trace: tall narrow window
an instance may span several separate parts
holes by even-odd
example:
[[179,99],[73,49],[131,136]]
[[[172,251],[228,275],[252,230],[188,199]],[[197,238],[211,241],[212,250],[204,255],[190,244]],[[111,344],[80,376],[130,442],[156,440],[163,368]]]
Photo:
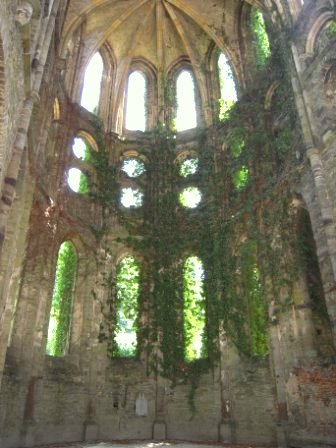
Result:
[[143,73],[139,71],[135,71],[130,74],[128,81],[127,98],[126,113],[126,117],[125,126],[127,130],[131,130],[136,131],[136,130],[145,131],[146,129],[147,116],[146,109],[146,101],[147,85],[146,79]]
[[98,51],[91,59],[86,69],[85,73],[84,82],[81,99],[81,105],[89,111],[96,114],[98,108],[100,96],[102,76],[104,66],[103,61],[101,56]]
[[139,307],[140,277],[140,267],[135,258],[131,256],[127,256],[121,260],[117,267],[116,284],[116,321],[115,344],[113,355],[117,357],[132,357],[136,355],[137,349],[137,330]]
[[197,126],[197,117],[196,108],[195,89],[194,80],[191,72],[187,70],[183,70],[179,75],[176,82],[177,103],[176,124],[176,131],[182,131],[194,128]]
[[54,287],[52,298],[52,302],[49,321],[47,346],[46,347],[46,354],[53,356],[61,356],[65,354],[68,346],[73,295],[77,260],[75,250],[71,242],[67,241],[60,246],[58,254]]
[[230,110],[237,100],[237,92],[232,70],[228,60],[226,56],[222,52],[218,59],[218,69],[220,85],[221,96],[220,101],[220,109],[219,118],[222,120],[226,118],[227,114]]
[[257,8],[252,8],[251,13],[251,20],[250,24],[252,33],[253,41],[253,45],[255,53],[257,65],[260,67],[264,66],[271,53],[269,40],[266,29],[264,20],[263,15]]
[[192,256],[186,259],[183,270],[183,287],[184,309],[183,313],[184,321],[184,338],[185,342],[184,346],[185,358],[187,361],[191,361],[202,358],[206,355],[205,340],[205,307],[204,284],[204,271],[202,262],[198,257]]
[[267,325],[265,299],[262,293],[260,273],[256,260],[256,252],[257,248],[254,241],[246,241],[243,245],[241,252],[241,269],[243,292],[246,298],[247,312],[247,320],[249,324],[250,342],[250,351],[253,356],[262,356],[266,354],[268,350],[267,333]]

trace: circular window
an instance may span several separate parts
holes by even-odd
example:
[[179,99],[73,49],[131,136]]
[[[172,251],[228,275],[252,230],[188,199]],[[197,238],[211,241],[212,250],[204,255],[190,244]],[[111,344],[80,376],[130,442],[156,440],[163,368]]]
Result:
[[198,171],[198,158],[189,158],[187,159],[186,159],[181,163],[179,173],[182,177],[187,177],[194,174]]
[[72,190],[77,193],[84,193],[88,192],[88,179],[86,175],[80,170],[77,168],[70,168],[68,172],[67,181],[68,184],[71,189]]
[[201,203],[202,195],[200,191],[197,187],[188,187],[184,189],[183,189],[181,193],[179,195],[179,201],[182,206],[188,208],[195,208],[199,205],[200,201]]
[[87,160],[88,156],[88,151],[89,151],[86,143],[83,139],[79,138],[75,138],[72,147],[73,152],[76,157],[83,160]]
[[138,177],[144,173],[145,171],[145,166],[143,162],[139,160],[134,158],[129,158],[131,159],[125,159],[122,164],[121,169],[128,177],[134,178]]
[[137,189],[129,187],[127,188],[122,188],[121,191],[121,196],[120,201],[123,206],[127,208],[138,208],[142,206],[143,204],[143,193],[138,189]]

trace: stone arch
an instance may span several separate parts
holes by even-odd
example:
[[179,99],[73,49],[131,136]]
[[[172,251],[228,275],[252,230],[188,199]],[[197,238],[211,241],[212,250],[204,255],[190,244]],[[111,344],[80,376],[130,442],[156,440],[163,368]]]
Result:
[[321,13],[310,27],[310,29],[306,39],[305,53],[309,55],[313,55],[315,51],[319,35],[329,22],[331,22],[334,18],[334,14],[330,11],[321,11]]
[[144,77],[146,81],[145,104],[147,116],[146,121],[146,130],[153,128],[155,126],[158,108],[157,105],[158,98],[157,97],[157,71],[154,65],[146,59],[141,57],[132,58],[125,82],[125,89],[123,97],[123,108],[120,108],[120,112],[122,109],[122,117],[119,117],[118,122],[123,124],[123,129],[126,130],[125,126],[126,110],[127,104],[128,86],[129,76],[135,72],[140,72]]
[[[170,65],[167,70],[167,77],[168,89],[170,89],[172,97],[175,98],[177,94],[176,83],[179,76],[183,71],[188,71],[191,75],[193,80],[195,92],[195,96],[196,112],[197,122],[196,126],[198,127],[204,124],[205,120],[205,116],[204,105],[202,101],[204,99],[201,95],[201,86],[200,86],[193,66],[190,60],[187,56],[182,56]],[[169,105],[169,121],[171,122],[173,117],[176,115],[176,105]]]

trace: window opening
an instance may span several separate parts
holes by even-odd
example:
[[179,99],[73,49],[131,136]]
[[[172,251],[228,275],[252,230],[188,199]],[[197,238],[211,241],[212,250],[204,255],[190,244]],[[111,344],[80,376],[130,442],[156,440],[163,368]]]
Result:
[[60,247],[58,254],[55,278],[49,322],[48,333],[48,337],[46,349],[46,354],[53,356],[63,356],[67,349],[69,337],[73,294],[77,264],[77,259],[74,247],[71,242],[65,241]]
[[187,177],[195,174],[198,170],[198,166],[199,162],[198,158],[188,158],[183,161],[180,166],[179,174],[183,177]]
[[81,100],[80,104],[86,109],[91,112],[97,114],[98,107],[100,98],[101,86],[102,77],[104,65],[101,55],[97,52],[91,59],[87,67],[85,72],[83,88],[82,93]]
[[130,187],[126,187],[121,189],[121,197],[120,201],[123,206],[127,208],[138,208],[142,206],[143,204],[143,196],[144,196],[140,189]]
[[176,82],[177,102],[176,125],[176,131],[182,131],[194,128],[197,126],[196,102],[195,95],[195,86],[193,76],[189,70],[183,70],[179,75]]
[[204,269],[201,260],[195,256],[191,256],[186,259],[183,269],[183,293],[184,305],[183,309],[184,325],[184,353],[186,361],[191,361],[202,358],[206,356],[205,311],[204,278]]
[[139,307],[140,277],[140,267],[135,258],[131,256],[127,256],[121,260],[117,267],[116,281],[117,301],[117,311],[115,341],[114,356],[119,357],[132,357],[136,355],[137,347],[137,331]]
[[122,164],[121,169],[124,173],[126,173],[128,177],[135,178],[141,176],[145,171],[145,166],[143,162],[139,160],[134,158],[129,158],[131,159],[125,159]]
[[236,190],[239,191],[243,189],[247,184],[249,180],[249,171],[248,169],[244,164],[240,169],[235,172],[233,176],[233,183],[234,185]]
[[84,160],[88,160],[90,155],[90,149],[88,144],[81,138],[75,138],[74,141],[72,148],[74,155],[79,159]]
[[257,8],[252,8],[251,13],[251,29],[253,37],[252,42],[255,51],[257,66],[261,67],[265,65],[271,53],[269,40],[266,29],[264,20],[263,15]]
[[252,355],[259,356],[264,356],[268,351],[266,309],[262,288],[259,268],[256,262],[256,254],[257,248],[254,241],[246,241],[243,245],[241,252],[242,268],[242,277],[243,289],[247,302],[248,319],[250,335],[250,348]]
[[197,187],[187,187],[180,192],[179,197],[179,201],[182,206],[186,208],[190,208],[192,209],[197,207],[200,203],[202,199],[202,195],[200,191]]
[[127,98],[126,113],[126,117],[125,126],[127,130],[135,131],[137,130],[142,131],[146,131],[146,101],[147,85],[146,78],[142,72],[138,71],[134,71],[129,75],[128,82]]
[[220,85],[221,97],[219,101],[220,106],[219,119],[223,120],[228,117],[226,116],[236,102],[237,100],[237,94],[235,82],[232,70],[228,60],[226,56],[222,52],[218,59],[218,69]]
[[68,172],[67,182],[72,191],[83,194],[88,192],[89,190],[89,184],[87,176],[80,170],[77,168],[70,168]]

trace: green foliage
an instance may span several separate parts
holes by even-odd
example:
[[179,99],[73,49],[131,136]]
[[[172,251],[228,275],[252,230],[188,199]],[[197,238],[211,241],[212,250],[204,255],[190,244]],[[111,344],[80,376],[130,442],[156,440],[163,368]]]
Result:
[[184,305],[183,309],[184,319],[184,341],[185,359],[188,361],[193,361],[200,358],[205,357],[205,336],[205,301],[203,284],[204,278],[204,272],[201,261],[196,257],[188,257],[184,264],[183,275],[183,293]]
[[326,34],[329,39],[332,39],[336,37],[336,22],[335,19],[332,23],[331,21],[326,30]]
[[139,265],[131,255],[121,260],[117,267],[116,282],[116,328],[114,338],[114,345],[113,356],[118,357],[134,357],[137,352],[137,334],[139,307],[140,269]]
[[67,347],[70,325],[72,302],[77,260],[74,248],[70,242],[64,242],[59,249],[56,271],[54,288],[50,315],[46,353],[52,356],[60,356],[64,355]]
[[241,168],[234,173],[233,178],[233,183],[235,187],[238,191],[243,189],[247,184],[249,179],[249,172],[247,167],[246,166],[242,166]]
[[198,158],[187,158],[181,163],[179,172],[182,177],[187,177],[194,174],[198,171]]
[[219,101],[219,119],[220,121],[224,121],[230,118],[230,113],[232,109],[236,102],[233,100],[226,100],[222,98],[221,98],[217,101]]
[[265,66],[266,63],[271,53],[270,49],[270,45],[268,37],[266,30],[264,19],[262,13],[256,8],[252,8],[251,12],[250,23],[250,27],[253,35],[252,40],[253,47],[255,52],[257,65],[259,68]]

